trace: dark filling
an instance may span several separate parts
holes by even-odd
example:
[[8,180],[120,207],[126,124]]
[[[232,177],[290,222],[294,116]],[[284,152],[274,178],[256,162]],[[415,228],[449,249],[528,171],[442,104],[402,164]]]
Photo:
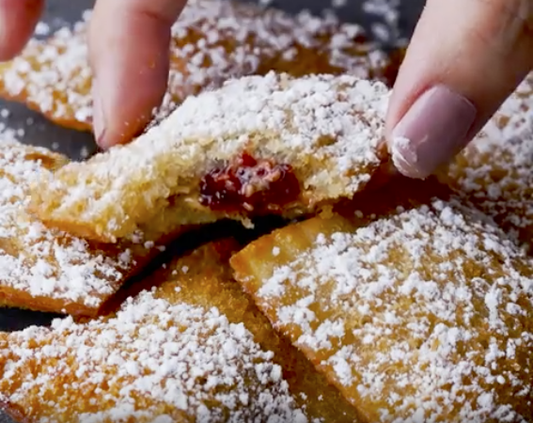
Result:
[[258,160],[246,153],[234,162],[214,169],[202,179],[200,187],[200,203],[215,211],[234,212],[245,212],[249,214],[263,214],[280,212],[284,206],[297,200],[300,194],[300,184],[293,172],[292,167],[286,164],[275,164],[269,160]]

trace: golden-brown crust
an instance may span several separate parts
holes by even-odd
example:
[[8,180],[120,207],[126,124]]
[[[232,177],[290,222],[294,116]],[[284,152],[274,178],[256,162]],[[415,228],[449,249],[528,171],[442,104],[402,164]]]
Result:
[[466,199],[475,202],[476,206],[492,217],[520,243],[526,244],[530,249],[533,232],[533,173],[531,169],[531,158],[533,154],[533,74],[532,72],[506,101],[478,135],[463,152],[459,154],[453,163],[441,173],[440,178]]
[[[265,76],[246,77],[227,83],[222,88],[190,97],[167,118],[128,145],[115,147],[82,163],[72,163],[56,172],[50,180],[44,180],[33,187],[31,205],[33,212],[49,225],[105,242],[114,242],[157,218],[163,231],[180,223],[185,225],[200,224],[224,218],[243,220],[256,216],[256,209],[250,210],[241,199],[230,204],[236,208],[218,210],[201,202],[205,178],[219,171],[219,166],[231,165],[245,155],[287,168],[282,175],[295,177],[298,192],[293,201],[276,208],[268,208],[262,213],[282,215],[289,218],[314,212],[325,204],[351,197],[366,186],[378,172],[386,157],[382,147],[384,117],[390,91],[382,84],[350,76],[316,75],[295,79],[286,74],[269,73]],[[285,184],[271,193],[272,183],[260,180],[261,193],[277,201],[285,195]],[[217,198],[228,198],[225,184],[209,195]],[[242,168],[244,176],[252,174],[249,168]],[[165,216],[171,218],[169,224],[163,220]]]
[[146,266],[160,251],[161,245],[178,235],[184,227],[162,234],[149,227],[145,227],[145,237],[132,237],[113,245],[104,245],[73,237],[65,233],[47,228],[26,210],[29,199],[29,186],[44,175],[65,165],[69,160],[65,157],[42,148],[28,146],[12,141],[0,141],[0,303],[5,306],[60,313],[66,313],[77,316],[95,316],[101,307],[120,287],[125,281]]
[[[35,423],[45,418],[58,423],[73,423],[88,409],[104,413],[99,421],[105,422],[105,411],[108,407],[120,405],[112,400],[119,398],[118,389],[127,389],[102,362],[86,360],[88,351],[71,362],[86,338],[94,350],[99,349],[102,339],[99,334],[106,330],[110,335],[121,337],[121,331],[116,319],[122,319],[123,332],[131,331],[127,324],[137,325],[139,331],[144,327],[152,333],[158,329],[149,322],[160,317],[170,319],[174,328],[186,323],[191,343],[195,342],[194,334],[217,316],[224,316],[228,323],[221,323],[217,333],[223,338],[229,335],[227,325],[242,325],[249,333],[239,335],[242,345],[240,351],[251,355],[236,358],[250,364],[255,360],[269,367],[273,363],[282,366],[284,379],[288,382],[291,395],[278,382],[267,384],[260,383],[262,391],[254,391],[253,377],[244,385],[235,386],[235,392],[228,392],[226,418],[236,422],[252,421],[251,415],[237,406],[232,406],[230,399],[249,394],[248,409],[261,411],[259,396],[277,393],[271,400],[273,408],[270,412],[285,421],[299,421],[290,407],[302,410],[308,419],[317,418],[325,422],[354,422],[357,418],[354,411],[339,394],[290,343],[277,335],[266,319],[232,279],[227,259],[238,247],[233,240],[222,240],[204,246],[162,268],[146,281],[147,286],[156,285],[157,289],[151,294],[144,292],[128,303],[117,314],[84,324],[62,323],[69,329],[61,331],[59,323],[54,324],[52,329],[29,329],[24,332],[0,335],[0,387],[6,400],[5,405],[9,413],[28,422]],[[182,410],[164,401],[150,418],[154,418],[162,410],[172,416],[183,417],[183,421],[196,421],[194,412],[195,400],[190,398],[190,408]],[[217,374],[219,366],[232,355],[227,351],[205,353],[197,364],[200,371],[208,362],[202,360],[221,359],[209,373]],[[107,385],[98,394],[88,381],[82,390],[74,387],[83,380],[90,381],[98,371],[106,373]],[[188,394],[197,396],[208,408],[217,409],[217,398],[208,393],[202,397],[203,388],[196,381],[195,389]],[[135,401],[149,411],[153,402],[160,398],[156,386],[152,390],[143,392]],[[122,349],[125,358],[135,360],[134,356],[128,356],[128,344],[114,344],[110,337],[105,356],[110,357],[117,353],[117,348]],[[202,355],[201,345],[210,345],[213,341],[210,335],[201,335],[201,344],[192,348],[191,355],[197,347],[197,354]],[[20,352],[25,365],[10,363],[10,371],[6,370],[7,360],[15,358]],[[161,300],[176,307],[175,314],[181,306],[181,315],[174,314],[161,307]],[[206,320],[192,321],[191,317],[197,309],[204,310]],[[76,366],[76,362],[84,366],[94,365],[93,370],[85,371]],[[272,351],[273,357],[259,353],[254,343],[264,351]],[[139,335],[131,343],[142,342],[146,335]],[[140,387],[141,382],[132,377],[129,383]],[[180,342],[179,335],[173,339],[169,334],[169,342]],[[133,319],[124,313],[138,313],[138,318]],[[139,359],[135,362],[141,367],[149,364]],[[214,414],[210,421],[220,421],[220,415]],[[154,360],[158,360],[157,351],[150,351]],[[234,368],[235,362],[231,359],[225,365]],[[254,415],[261,421],[266,421],[267,416]],[[183,375],[191,384],[195,377]],[[214,384],[222,388],[223,382],[213,380]],[[226,377],[236,381],[230,371]],[[165,383],[174,383],[170,375]],[[63,353],[59,353],[61,346],[67,346]],[[23,380],[28,382],[27,388],[22,387]],[[265,377],[259,366],[256,370]],[[90,403],[99,405],[97,410]],[[150,316],[152,304],[154,316]],[[270,407],[266,403],[263,412]],[[243,413],[239,419],[238,409]],[[247,373],[241,368],[242,375]]]
[[452,196],[445,200],[410,201],[395,210],[395,204],[377,205],[377,215],[367,212],[357,213],[349,219],[338,216],[316,218],[278,230],[253,242],[230,260],[236,277],[277,329],[291,339],[357,409],[365,422],[411,421],[496,422],[503,421],[532,421],[533,394],[531,388],[533,333],[533,262],[486,216]]
[[[218,0],[195,0],[189,2],[172,31],[170,73],[167,102],[180,103],[188,96],[220,84],[228,79],[253,74],[263,74],[273,70],[299,76],[315,73],[336,73],[351,72],[362,77],[390,78],[391,62],[368,41],[359,27],[304,15],[293,17],[280,11]],[[22,102],[58,124],[75,129],[92,130],[92,102],[91,95],[92,75],[89,65],[86,39],[87,25],[90,15],[87,11],[84,20],[75,25],[73,29],[63,28],[45,41],[32,40],[20,56],[12,61],[0,66],[0,97]]]

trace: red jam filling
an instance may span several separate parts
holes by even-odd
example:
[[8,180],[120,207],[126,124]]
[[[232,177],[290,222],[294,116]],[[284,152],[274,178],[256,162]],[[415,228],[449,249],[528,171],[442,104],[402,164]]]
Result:
[[298,199],[300,192],[300,184],[293,172],[292,167],[286,164],[276,164],[269,160],[258,160],[246,153],[233,163],[213,169],[202,179],[200,189],[200,203],[215,211],[234,212],[245,212],[249,214],[263,214],[280,212],[284,206]]

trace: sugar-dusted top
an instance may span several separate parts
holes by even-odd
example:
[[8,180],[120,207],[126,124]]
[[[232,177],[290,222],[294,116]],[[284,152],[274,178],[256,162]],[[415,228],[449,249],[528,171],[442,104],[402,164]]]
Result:
[[[340,230],[338,221],[308,221],[293,229],[283,229],[267,241],[258,241],[257,252],[272,247],[273,270],[266,264],[256,264],[260,270],[238,276],[279,328],[290,335],[295,343],[323,370],[370,421],[394,422],[451,421],[485,422],[490,421],[518,422],[533,419],[533,394],[531,387],[533,332],[533,263],[487,217],[452,198],[448,201],[434,200],[429,204],[397,211],[384,217],[367,217],[351,229]],[[295,250],[291,240],[311,239],[310,248]]]
[[458,191],[475,200],[484,211],[492,216],[509,231],[516,235],[524,242],[530,243],[533,225],[533,176],[531,164],[533,159],[533,74],[531,74],[506,101],[478,136],[450,167],[449,176],[450,182]]
[[[502,142],[505,140],[518,137],[531,135],[533,131],[533,71],[519,85],[515,90],[500,107],[484,128],[480,136],[481,141],[476,141],[476,144],[483,144],[483,139],[486,143],[491,141],[496,142]],[[479,145],[480,149],[483,146]]]
[[296,406],[282,375],[282,369],[272,361],[273,353],[262,350],[242,323],[232,323],[214,307],[194,305],[181,301],[175,302],[153,290],[144,292],[125,303],[115,317],[103,318],[83,324],[75,324],[71,318],[54,321],[50,329],[33,327],[10,334],[0,334],[0,398],[21,409],[31,419],[40,423],[54,423],[58,421],[77,421],[85,423],[127,421],[168,423],[178,421],[250,423],[254,422],[289,423],[308,423],[308,418]]
[[[172,50],[177,58],[185,59],[185,68],[175,73],[173,79],[178,86],[193,84],[200,88],[214,82],[218,84],[229,78],[274,70],[287,72],[297,76],[313,73],[348,72],[363,78],[378,76],[386,62],[386,56],[368,39],[362,27],[356,24],[344,23],[331,14],[324,17],[316,17],[305,11],[293,16],[274,8],[263,8],[225,0],[195,0],[189,2],[172,29],[174,44],[183,48]],[[183,47],[184,42],[194,41]]]
[[[131,251],[127,250],[107,255],[102,251],[92,247],[86,241],[68,236],[63,233],[47,229],[37,220],[25,212],[29,199],[29,186],[56,167],[67,162],[66,158],[42,148],[30,147],[12,140],[0,142],[0,291],[10,291],[13,298],[19,296],[13,294],[13,290],[30,296],[59,300],[65,303],[76,303],[89,308],[96,308],[117,289],[117,284],[134,263]],[[22,307],[26,304],[14,304]]]
[[[333,17],[318,18],[302,12],[296,18],[278,10],[265,10],[253,5],[244,5],[225,0],[193,0],[188,2],[182,14],[172,29],[171,64],[168,93],[170,100],[181,102],[184,97],[212,85],[219,85],[228,78],[257,73],[263,73],[271,69],[293,72],[297,75],[314,72],[349,71],[361,77],[375,76],[385,65],[385,55],[365,39],[362,28],[352,24],[342,24]],[[23,53],[9,64],[1,68],[3,90],[10,95],[27,101],[40,111],[65,124],[77,126],[80,122],[89,129],[92,118],[92,101],[91,97],[92,75],[88,60],[87,31],[92,12],[88,10],[73,28],[62,28],[46,41],[32,40]]]
[[[166,199],[174,195],[193,194],[199,189],[199,180],[219,162],[232,162],[245,152],[257,158],[271,159],[276,163],[290,164],[299,181],[303,192],[315,202],[351,196],[365,185],[381,163],[380,145],[383,138],[384,118],[390,92],[384,84],[361,79],[351,76],[315,75],[299,78],[271,72],[264,76],[250,76],[228,82],[220,89],[189,98],[165,120],[126,146],[116,147],[83,163],[71,163],[57,172],[51,184],[35,190],[35,208],[44,219],[61,222],[74,219],[81,224],[104,226],[104,232],[118,236],[139,216],[145,218],[158,214]],[[143,196],[131,194],[143,191]]]
[[60,29],[48,40],[31,39],[22,53],[11,61],[0,66],[1,90],[5,95],[26,101],[39,111],[60,120],[66,121],[70,120],[89,124],[92,120],[92,100],[90,96],[92,73],[88,63],[88,49],[86,37],[86,23],[91,14],[87,12],[83,15],[83,20],[75,24],[72,28],[66,27]]

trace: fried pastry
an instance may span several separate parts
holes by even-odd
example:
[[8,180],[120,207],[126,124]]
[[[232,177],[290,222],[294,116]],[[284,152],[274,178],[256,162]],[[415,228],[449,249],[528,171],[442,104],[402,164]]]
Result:
[[382,83],[363,80],[347,75],[338,76],[328,75],[293,78],[285,74],[270,73],[265,76],[246,77],[226,83],[221,89],[190,97],[164,121],[126,146],[117,146],[82,163],[71,163],[58,170],[51,180],[44,178],[33,191],[32,209],[46,224],[76,235],[111,243],[150,222],[153,228],[157,218],[159,232],[165,233],[169,224],[194,224],[226,218],[239,219],[247,223],[251,217],[272,214],[293,217],[308,213],[363,189],[378,171],[386,153],[381,146],[384,117],[389,91]]
[[50,328],[32,327],[20,332],[0,333],[0,398],[9,414],[25,422],[73,423],[79,422],[236,422],[356,422],[353,410],[298,351],[276,334],[266,319],[232,279],[227,260],[237,246],[229,239],[206,245],[155,273],[150,281],[159,285],[142,292],[122,305],[118,312],[100,319],[77,324],[70,318],[55,321]]
[[114,245],[101,245],[70,236],[62,232],[46,228],[42,223],[25,211],[29,200],[29,185],[43,175],[68,163],[68,158],[41,148],[26,146],[14,141],[1,141],[0,146],[0,305],[77,315],[95,315],[107,299],[111,297],[128,277],[136,272],[158,253],[160,246],[153,243],[164,238],[146,231],[148,235],[143,238],[137,234]]
[[463,196],[475,202],[478,207],[491,216],[509,233],[513,235],[519,243],[525,243],[530,249],[533,232],[533,173],[531,165],[533,161],[533,73],[518,88],[512,96],[507,100],[474,141],[455,160],[443,176],[445,180]]
[[[258,73],[263,74],[271,70],[288,72],[296,76],[312,73],[331,73],[350,72],[362,78],[392,78],[396,66],[366,38],[361,27],[350,24],[343,24],[333,19],[321,19],[303,13],[294,18],[281,11],[223,0],[190,0],[172,30],[170,74],[167,101],[181,103],[186,96],[220,84],[229,78]],[[76,129],[92,130],[92,75],[89,65],[86,35],[91,14],[89,10],[73,29],[63,28],[47,40],[32,40],[22,54],[11,62],[0,65],[0,95],[5,98],[23,102],[59,124]]]
[[351,217],[315,218],[281,229],[252,243],[230,260],[236,277],[277,329],[292,340],[357,409],[363,422],[533,422],[533,263],[490,218],[453,196],[397,207],[376,215],[360,212]]

